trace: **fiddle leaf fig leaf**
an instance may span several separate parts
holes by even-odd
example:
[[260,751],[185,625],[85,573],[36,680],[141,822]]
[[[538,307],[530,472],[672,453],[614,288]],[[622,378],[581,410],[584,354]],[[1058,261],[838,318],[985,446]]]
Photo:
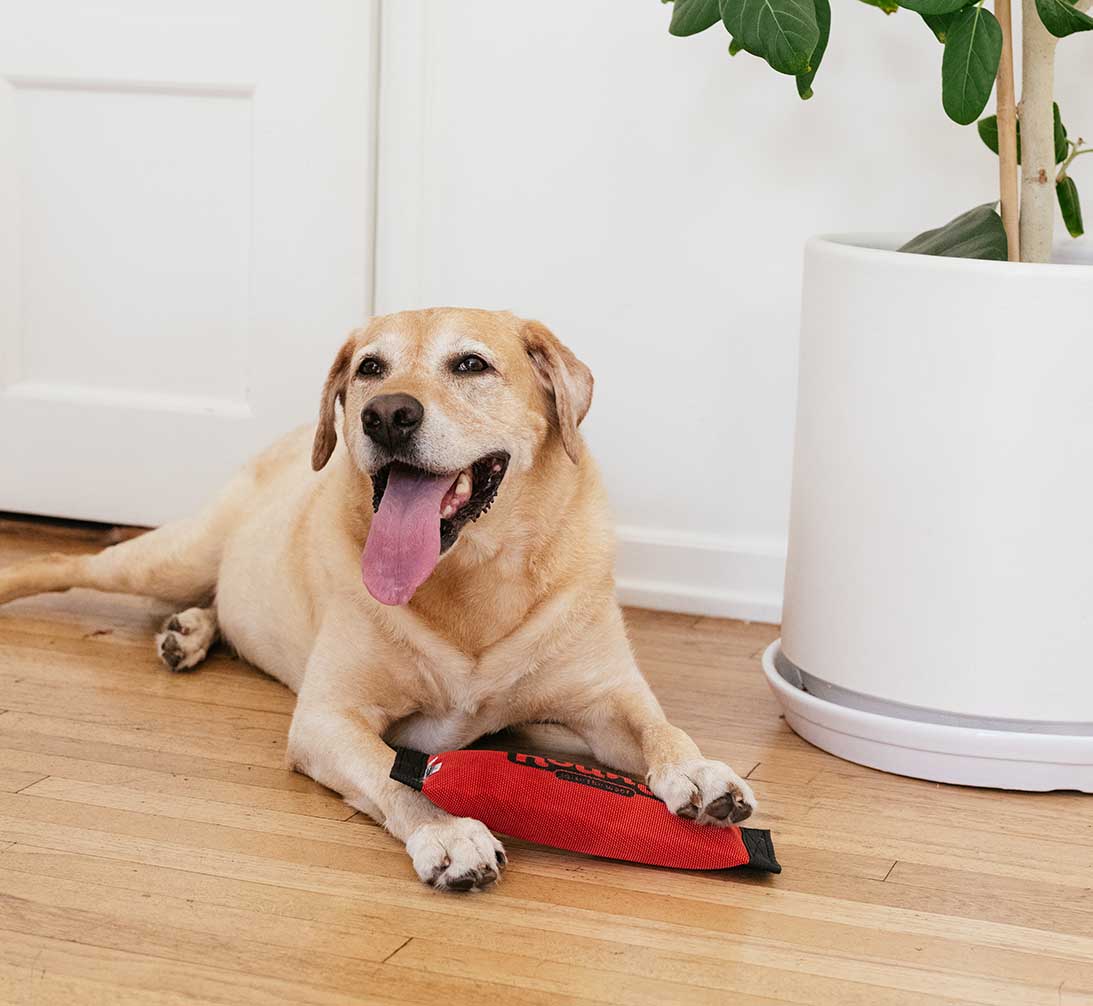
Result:
[[758,0],[720,0],[720,8],[721,18],[738,51],[743,50],[758,56],[763,57],[762,44],[758,30]]
[[811,98],[813,94],[812,85],[826,48],[829,39],[831,18],[831,12],[829,0],[814,0],[816,20],[819,31],[819,40],[812,54],[810,61],[810,68],[804,73],[796,75],[796,83],[799,96],[804,100]]
[[1076,238],[1083,236],[1084,230],[1080,201],[1077,186],[1071,177],[1065,175],[1056,182],[1056,193],[1064,223],[1071,237]]
[[1002,32],[998,22],[990,12],[980,7],[968,7],[955,16],[946,38],[942,66],[942,89],[943,105],[947,115],[958,124],[968,124],[976,120],[985,107],[996,77],[1002,46]]
[[939,14],[920,13],[920,16],[933,33],[939,42],[944,44],[955,13],[951,13]]
[[[1067,132],[1061,121],[1058,104],[1054,103],[1053,109],[1054,119],[1054,145],[1055,163],[1060,163],[1066,159],[1068,153]],[[983,141],[996,155],[999,151],[997,119],[996,115],[992,115],[980,120],[977,124],[978,133]],[[1016,124],[1017,144],[1017,163],[1021,164],[1021,153],[1020,120]]]
[[1073,33],[1093,29],[1093,18],[1077,9],[1067,0],[1036,0],[1037,11],[1044,26],[1052,35],[1061,38]]
[[1008,243],[1001,218],[995,209],[995,203],[988,203],[966,212],[941,227],[924,232],[902,246],[898,251],[919,254],[991,260],[1007,260]]
[[999,146],[997,116],[991,115],[980,120],[977,124],[977,130],[981,138],[985,144],[992,152],[998,155],[999,151]]
[[721,0],[721,17],[730,34],[748,51],[765,59],[772,68],[779,72],[794,75],[806,73],[810,68],[810,59],[818,44],[820,35],[814,0]]
[[939,15],[950,14],[960,10],[968,5],[971,0],[899,0],[899,6],[916,12],[920,14]]
[[693,35],[708,29],[720,19],[719,0],[675,0],[669,28],[669,34],[682,37]]

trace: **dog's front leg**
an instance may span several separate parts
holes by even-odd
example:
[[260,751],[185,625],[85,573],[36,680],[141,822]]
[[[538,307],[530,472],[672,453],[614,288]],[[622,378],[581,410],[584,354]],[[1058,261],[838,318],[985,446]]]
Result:
[[723,827],[743,821],[752,814],[757,804],[749,784],[723,762],[704,758],[698,747],[686,732],[668,722],[657,700],[634,666],[626,685],[603,696],[580,716],[566,723],[589,744],[594,756],[608,766],[645,774],[648,786],[675,814],[709,825]]
[[[340,665],[321,641],[310,661],[290,727],[288,750],[289,765],[342,795],[348,804],[367,813],[405,844],[416,871],[423,882],[442,890],[465,891],[487,888],[496,882],[507,861],[502,845],[481,822],[470,818],[457,818],[434,806],[423,794],[389,778],[395,751],[381,739],[392,718],[361,694],[361,683],[367,689],[367,673]],[[343,687],[352,680],[355,687]]]

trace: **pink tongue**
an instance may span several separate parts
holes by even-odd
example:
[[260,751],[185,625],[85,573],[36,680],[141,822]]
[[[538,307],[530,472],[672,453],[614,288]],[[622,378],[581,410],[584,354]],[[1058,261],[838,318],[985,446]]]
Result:
[[391,468],[379,509],[373,518],[361,561],[363,582],[372,596],[384,605],[401,605],[407,603],[437,565],[440,552],[440,503],[458,475],[432,475],[397,464]]

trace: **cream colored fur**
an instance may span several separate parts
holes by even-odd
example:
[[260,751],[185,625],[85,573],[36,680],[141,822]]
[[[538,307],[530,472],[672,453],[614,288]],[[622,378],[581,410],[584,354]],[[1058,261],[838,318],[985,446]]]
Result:
[[[592,396],[591,374],[545,327],[501,313],[444,308],[377,318],[350,336],[335,360],[322,396],[319,424],[287,435],[246,467],[203,512],[87,557],[52,556],[0,570],[0,603],[29,594],[79,587],[150,595],[187,605],[157,636],[161,656],[175,669],[188,669],[203,659],[218,631],[241,655],[299,693],[287,745],[290,765],[337,791],[405,842],[419,876],[439,888],[478,889],[495,882],[505,861],[500,843],[477,821],[453,818],[389,776],[395,743],[433,751],[465,746],[488,732],[546,720],[574,731],[602,763],[646,774],[652,789],[676,812],[716,827],[745,818],[756,804],[748,785],[723,763],[705,760],[687,734],[669,724],[635,663],[613,591],[613,533],[601,480],[577,433]],[[379,391],[413,393],[427,413],[419,434],[425,459],[435,470],[458,471],[490,451],[507,450],[513,459],[491,511],[464,531],[408,605],[388,608],[373,600],[361,583],[360,557],[372,515],[370,474],[381,460],[360,426],[362,406]],[[450,361],[468,350],[486,356],[493,370],[481,375],[453,375]],[[357,375],[360,359],[381,352],[389,369],[381,380]]]

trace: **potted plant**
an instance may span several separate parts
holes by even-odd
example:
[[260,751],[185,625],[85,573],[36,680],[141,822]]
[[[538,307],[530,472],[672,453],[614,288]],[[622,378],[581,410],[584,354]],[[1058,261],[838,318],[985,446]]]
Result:
[[[793,729],[818,746],[860,763],[923,778],[1020,789],[1093,788],[1093,579],[1093,257],[1087,242],[1053,243],[1055,204],[1073,238],[1084,230],[1074,171],[1090,148],[1068,130],[1052,90],[1057,41],[1093,28],[1089,0],[1022,0],[1022,103],[1015,103],[1010,0],[995,0],[993,13],[979,0],[863,0],[890,14],[903,7],[919,16],[942,44],[941,97],[949,118],[976,128],[999,162],[999,197],[919,236],[851,235],[815,238],[806,244],[795,452],[782,638],[764,654],[764,669]],[[799,96],[810,98],[831,30],[830,0],[675,0],[669,31],[678,36],[727,28],[730,53],[747,52],[795,79]],[[994,90],[996,113],[982,118]]]

